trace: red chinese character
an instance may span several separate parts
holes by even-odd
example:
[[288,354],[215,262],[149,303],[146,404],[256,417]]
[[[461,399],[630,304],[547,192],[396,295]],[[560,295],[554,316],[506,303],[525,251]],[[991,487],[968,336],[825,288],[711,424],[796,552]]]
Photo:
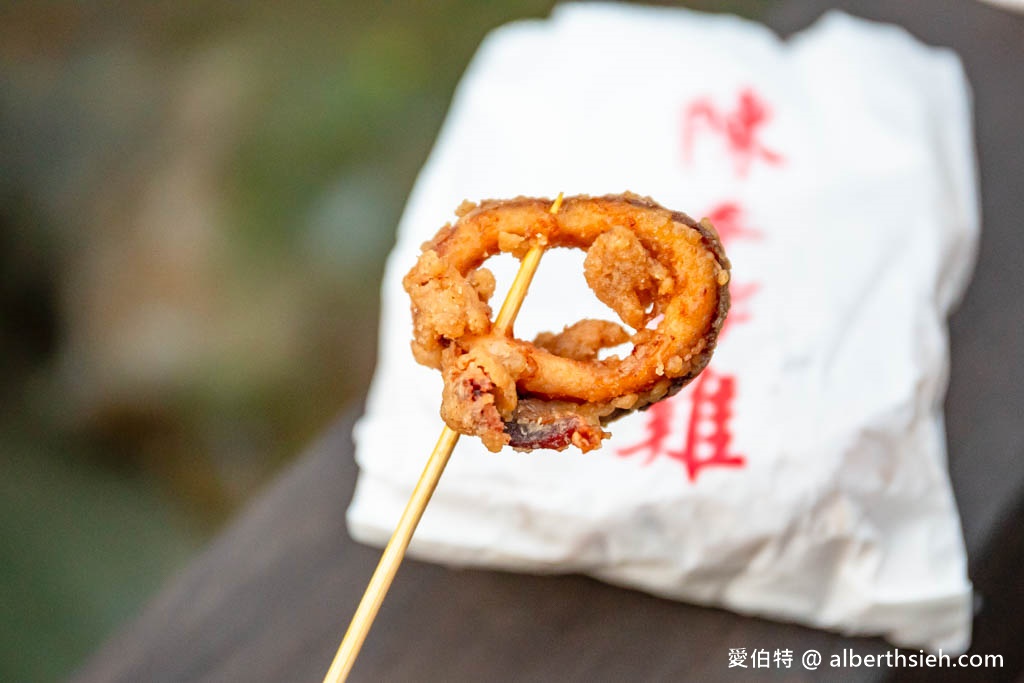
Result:
[[[730,425],[732,406],[736,392],[736,379],[734,375],[718,373],[708,367],[687,389],[690,401],[690,409],[681,449],[670,449],[672,434],[674,406],[679,399],[661,401],[650,406],[645,427],[646,436],[642,441],[617,451],[623,457],[645,452],[644,466],[660,456],[665,456],[678,461],[685,467],[690,481],[696,481],[699,472],[707,466],[740,467],[746,463],[744,456],[731,452],[732,435]],[[760,233],[746,226],[740,205],[734,202],[723,202],[707,214],[716,226],[723,243],[742,238],[759,239]],[[759,283],[738,284],[734,283],[730,287],[731,309],[719,337],[719,344],[732,326],[746,322],[750,319],[749,301],[759,289]]]
[[737,202],[727,201],[719,204],[709,211],[706,215],[715,227],[723,244],[728,247],[730,243],[737,239],[743,239],[760,240],[762,236],[760,232],[754,229],[747,227],[742,207]]
[[729,453],[732,437],[729,422],[732,416],[732,403],[735,397],[735,379],[733,375],[719,374],[708,368],[690,386],[690,412],[682,448],[673,450],[667,447],[672,425],[672,406],[678,399],[659,402],[651,406],[647,411],[649,416],[645,429],[647,436],[643,441],[618,451],[622,457],[642,452],[647,454],[644,464],[648,464],[658,456],[663,455],[680,462],[686,467],[689,480],[694,482],[702,468],[713,466],[737,467],[745,465],[745,458],[741,455]]
[[[738,467],[745,465],[745,458],[741,455],[730,453],[732,435],[729,423],[732,416],[732,406],[736,390],[736,378],[730,374],[719,374],[708,366],[688,388],[691,405],[682,447],[675,450],[668,448],[672,432],[673,407],[678,398],[655,403],[647,409],[648,418],[645,427],[645,439],[635,444],[617,451],[622,457],[646,452],[645,466],[661,455],[677,460],[686,467],[689,480],[694,482],[702,468],[713,466]],[[749,318],[748,302],[760,287],[757,283],[731,286],[732,308],[719,337],[719,343],[731,325],[746,322]]]
[[647,457],[643,464],[650,464],[664,449],[665,443],[670,435],[671,428],[672,408],[672,400],[664,400],[651,405],[646,411],[649,417],[645,429],[647,436],[645,440],[630,447],[618,450],[618,455],[627,456],[640,452],[647,451]]
[[[731,375],[719,375],[708,367],[695,381],[691,396],[691,413],[683,446],[680,450],[666,451],[666,455],[683,463],[687,470],[689,479],[692,483],[703,468],[712,466],[739,467],[745,465],[745,458],[741,455],[729,453],[732,435],[728,424],[732,415],[732,402],[735,397],[735,378]],[[710,431],[703,435],[700,428],[705,425],[710,425]]]
[[771,165],[781,164],[784,158],[778,153],[764,146],[758,139],[759,130],[771,116],[770,108],[750,88],[740,90],[735,110],[727,112],[720,111],[709,98],[700,98],[692,102],[684,111],[683,126],[683,154],[688,164],[692,161],[693,141],[699,124],[724,137],[728,151],[734,162],[737,175],[745,178],[754,159],[760,159]]

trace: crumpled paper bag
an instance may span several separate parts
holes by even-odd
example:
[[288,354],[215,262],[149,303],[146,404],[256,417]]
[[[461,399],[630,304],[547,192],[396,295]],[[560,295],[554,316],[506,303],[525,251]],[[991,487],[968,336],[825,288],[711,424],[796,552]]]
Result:
[[[675,209],[715,221],[733,263],[732,313],[709,370],[675,398],[611,424],[612,438],[597,452],[488,453],[474,438],[462,438],[412,542],[411,555],[450,564],[497,567],[534,572],[581,572],[658,595],[857,634],[882,634],[895,644],[960,652],[968,647],[972,603],[960,526],[947,473],[942,408],[949,359],[945,318],[969,280],[979,229],[968,86],[955,53],[922,45],[901,29],[832,13],[785,43],[762,26],[733,17],[613,5],[559,6],[548,20],[515,22],[488,35],[462,80],[437,143],[412,192],[384,278],[379,364],[355,437],[360,475],[347,520],[353,537],[372,544],[386,543],[440,430],[441,377],[412,360],[409,302],[400,285],[422,242],[433,235],[463,199],[636,191]],[[616,318],[585,286],[580,251],[552,250],[546,253],[515,328],[521,339],[587,317]],[[488,262],[498,277],[497,306],[518,264],[504,255]]]

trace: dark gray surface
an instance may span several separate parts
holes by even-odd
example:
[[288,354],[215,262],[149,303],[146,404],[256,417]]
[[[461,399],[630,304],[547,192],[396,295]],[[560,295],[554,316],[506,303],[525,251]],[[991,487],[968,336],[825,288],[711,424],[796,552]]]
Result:
[[[814,647],[824,652],[846,645],[863,654],[885,648],[879,641],[840,639],[830,634],[657,599],[578,576],[542,577],[476,570],[452,570],[407,559],[401,568],[354,669],[353,680],[379,681],[572,680],[721,680],[726,673],[728,647]],[[344,531],[343,518],[355,478],[350,432],[353,410],[155,601],[137,622],[110,641],[78,677],[84,681],[321,681],[380,553],[352,542]]]
[[[975,280],[951,324],[953,365],[947,411],[951,472],[967,540],[972,578],[982,599],[972,652],[1003,654],[1003,670],[900,672],[861,669],[844,672],[846,681],[921,677],[928,680],[1018,680],[1024,661],[1018,651],[1024,627],[1024,584],[1018,573],[1024,558],[1024,466],[1024,210],[1024,19],[968,0],[899,2],[844,2],[837,5],[857,15],[902,24],[927,43],[951,46],[961,54],[974,89],[984,217],[983,237]],[[827,654],[849,646],[862,655],[888,648],[877,640],[853,640],[811,630],[661,600],[580,577],[536,577],[484,571],[456,571],[409,560],[403,565],[354,671],[353,680],[442,681],[461,680],[737,680],[726,665],[729,647],[815,649]],[[80,681],[320,681],[379,555],[347,538],[343,517],[355,480],[349,433],[355,413],[351,410],[131,624],[96,654],[77,675]],[[831,2],[781,2],[767,16],[770,24],[785,34],[806,26]],[[757,677],[791,680],[838,680],[834,675],[805,673],[796,665],[789,671],[772,669]]]

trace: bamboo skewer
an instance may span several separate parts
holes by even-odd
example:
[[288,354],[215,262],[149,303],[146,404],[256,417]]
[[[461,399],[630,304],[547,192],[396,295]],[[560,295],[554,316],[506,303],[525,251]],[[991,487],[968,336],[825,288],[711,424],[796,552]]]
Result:
[[[356,659],[398,569],[418,524],[446,466],[460,435],[446,425],[442,430],[434,448],[375,570],[325,677],[323,683],[340,683],[347,680]],[[538,266],[546,244],[543,240],[536,240],[521,261],[519,269],[495,320],[493,330],[499,334],[511,334],[513,324]],[[564,199],[561,192],[550,208],[550,213],[557,214]]]

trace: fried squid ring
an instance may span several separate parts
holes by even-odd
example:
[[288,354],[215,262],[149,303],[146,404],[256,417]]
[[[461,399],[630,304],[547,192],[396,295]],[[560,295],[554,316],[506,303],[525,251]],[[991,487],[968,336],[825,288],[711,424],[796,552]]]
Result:
[[[556,214],[549,213],[550,199],[525,198],[460,205],[457,222],[444,226],[431,241],[424,244],[420,258],[402,282],[411,299],[414,334],[412,349],[417,362],[440,370],[444,380],[441,414],[447,425],[460,433],[480,436],[490,451],[509,445],[518,450],[541,448],[565,449],[570,443],[585,451],[597,448],[608,435],[601,426],[631,411],[642,409],[679,391],[708,364],[729,307],[729,264],[713,225],[661,207],[651,199],[629,194],[599,197],[567,197]],[[584,274],[589,286],[633,331],[609,321],[582,320],[555,334],[542,332],[533,343],[492,332],[490,300],[495,287],[493,275],[480,265],[491,256],[504,251],[521,258],[532,244],[585,249]],[[626,358],[598,358],[599,351],[629,341],[635,346]]]

